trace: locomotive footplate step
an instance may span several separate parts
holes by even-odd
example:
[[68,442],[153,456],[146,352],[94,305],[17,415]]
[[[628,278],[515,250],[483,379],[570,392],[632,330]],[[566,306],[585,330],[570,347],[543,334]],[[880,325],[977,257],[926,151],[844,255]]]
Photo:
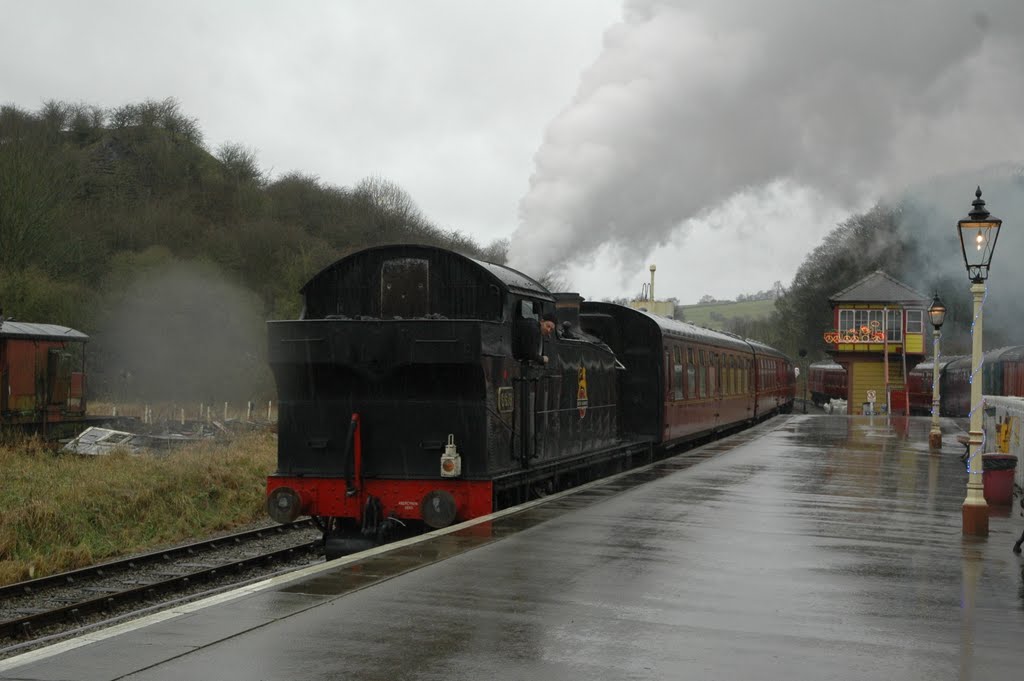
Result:
[[687,678],[820,680],[824,676],[888,681],[909,678],[1016,678],[1019,668],[1019,641],[1024,640],[1024,562],[1010,550],[1020,530],[1018,518],[992,515],[988,539],[963,538],[960,519],[967,478],[954,441],[935,454],[928,450],[928,417],[798,415],[777,418],[706,450],[695,450],[581,490],[591,501],[583,506],[572,491],[469,525],[371,550],[368,554],[303,568],[292,574],[83,639],[0,661],[0,679],[163,681],[182,678],[277,681],[300,678],[676,679]]

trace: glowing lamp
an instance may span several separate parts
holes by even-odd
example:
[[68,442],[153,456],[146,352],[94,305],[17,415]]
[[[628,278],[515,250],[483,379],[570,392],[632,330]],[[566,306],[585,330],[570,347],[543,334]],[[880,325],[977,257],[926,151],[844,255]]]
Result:
[[984,282],[988,277],[992,257],[1003,220],[993,217],[985,208],[985,201],[981,199],[982,192],[979,185],[976,191],[976,199],[972,202],[973,210],[969,212],[968,217],[957,222],[965,265],[970,279],[975,283]]
[[933,298],[932,304],[928,310],[928,314],[932,325],[937,330],[941,329],[944,322],[946,312],[946,308],[936,292]]

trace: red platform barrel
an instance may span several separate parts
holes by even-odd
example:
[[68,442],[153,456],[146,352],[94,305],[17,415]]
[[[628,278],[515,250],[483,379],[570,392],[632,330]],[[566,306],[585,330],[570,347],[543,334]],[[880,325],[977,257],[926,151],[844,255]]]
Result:
[[983,457],[983,477],[984,497],[989,505],[1011,505],[1013,498],[1013,489],[1017,460],[1017,456],[1002,454],[987,454]]

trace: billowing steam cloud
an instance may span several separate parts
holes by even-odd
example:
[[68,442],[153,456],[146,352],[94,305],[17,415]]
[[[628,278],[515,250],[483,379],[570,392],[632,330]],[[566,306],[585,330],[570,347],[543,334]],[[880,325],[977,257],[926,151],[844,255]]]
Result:
[[1019,155],[1018,141],[1024,138],[1022,69],[1024,65],[1024,5],[1017,0],[927,0],[850,2],[846,0],[691,1],[627,0],[623,21],[606,32],[602,56],[584,75],[577,94],[547,130],[520,213],[521,225],[512,239],[509,263],[534,275],[612,244],[621,259],[637,261],[691,218],[710,211],[737,194],[780,180],[806,186],[830,200],[852,208],[933,175],[963,170]]

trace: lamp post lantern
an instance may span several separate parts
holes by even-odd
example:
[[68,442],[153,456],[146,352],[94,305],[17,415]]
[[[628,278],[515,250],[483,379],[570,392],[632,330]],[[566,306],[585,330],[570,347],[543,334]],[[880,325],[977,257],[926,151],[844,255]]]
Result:
[[929,435],[929,447],[933,449],[941,449],[942,443],[941,427],[939,423],[940,407],[939,363],[940,351],[940,331],[945,319],[946,308],[936,292],[928,312],[933,329],[933,374],[932,419],[931,429]]
[[982,341],[982,311],[988,276],[992,257],[1002,222],[990,214],[981,198],[982,193],[979,185],[976,191],[973,208],[965,219],[961,219],[957,225],[965,264],[971,284],[973,301],[971,399],[967,493],[962,508],[962,530],[965,535],[988,536],[988,507],[984,498],[980,450],[983,439],[981,406],[982,398],[982,380],[980,374],[983,348]]

